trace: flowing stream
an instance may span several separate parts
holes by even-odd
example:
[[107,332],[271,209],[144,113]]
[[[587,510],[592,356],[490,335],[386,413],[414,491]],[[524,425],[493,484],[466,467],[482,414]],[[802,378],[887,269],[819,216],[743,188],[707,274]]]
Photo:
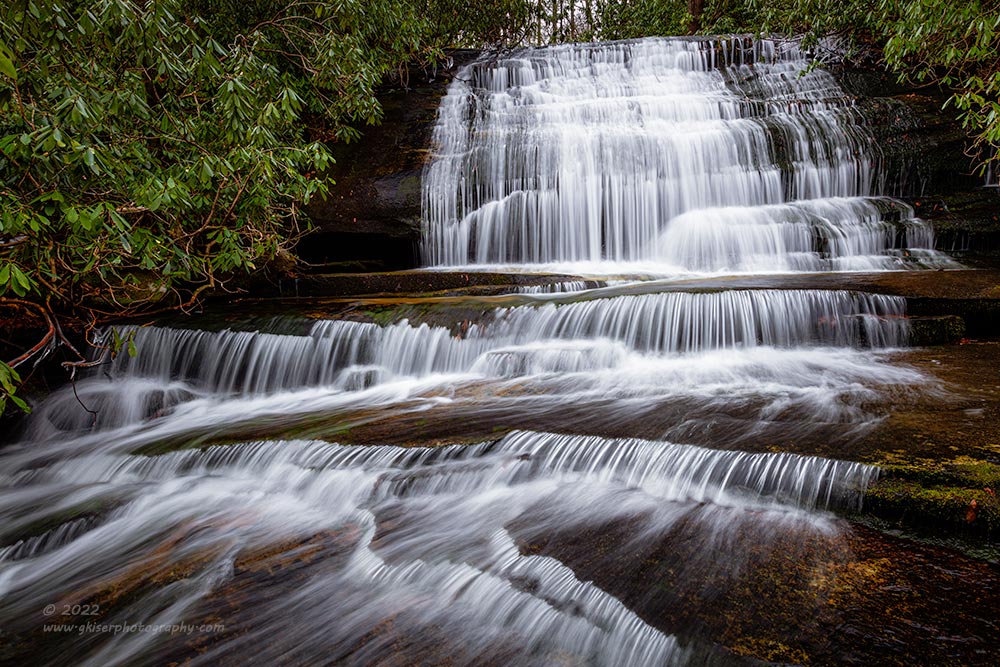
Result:
[[[892,358],[910,339],[905,299],[846,290],[782,290],[644,291],[581,278],[528,289],[475,310],[404,312],[391,320],[282,318],[222,330],[155,326],[118,329],[139,354],[122,353],[37,406],[19,441],[0,449],[0,628],[19,664],[143,665],[289,664],[616,665],[742,664],[745,659],[718,640],[646,611],[573,567],[581,554],[626,555],[651,544],[664,545],[660,590],[633,582],[638,595],[698,606],[759,576],[756,563],[794,552],[817,590],[833,583],[828,568],[851,561],[841,513],[857,511],[878,469],[860,463],[782,452],[778,444],[859,438],[885,418],[891,399],[929,388],[932,380]],[[866,121],[833,79],[790,43],[733,39],[671,39],[534,49],[465,67],[441,104],[434,155],[425,172],[425,258],[432,271],[477,265],[532,271],[560,267],[607,275],[635,270],[662,276],[764,272],[917,270],[958,266],[934,249],[933,230],[892,194]]]

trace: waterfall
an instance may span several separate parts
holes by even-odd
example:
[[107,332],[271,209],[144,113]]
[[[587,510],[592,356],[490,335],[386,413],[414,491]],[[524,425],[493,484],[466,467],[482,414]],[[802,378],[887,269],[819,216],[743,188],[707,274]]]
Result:
[[430,266],[615,261],[646,261],[685,271],[726,271],[875,270],[957,266],[934,249],[931,228],[902,203],[871,196],[882,190],[881,154],[864,119],[828,72],[814,67],[796,43],[728,38],[692,40],[666,38],[597,45],[571,45],[523,50],[498,61],[472,63],[458,74],[440,108],[434,135],[436,151],[423,176],[424,254]]
[[[768,289],[732,288],[710,276],[682,282],[673,274],[899,270],[957,266],[935,250],[933,232],[908,206],[885,195],[878,147],[852,100],[793,43],[743,38],[690,38],[527,49],[463,68],[442,102],[423,190],[427,273],[462,265],[588,263],[595,271],[567,271],[548,285],[512,287],[508,294],[374,297],[323,319],[254,317],[223,331],[152,324],[104,333],[135,343],[36,405],[21,439],[0,450],[0,620],[11,662],[85,665],[390,664],[646,666],[761,663],[769,654],[742,660],[728,636],[711,633],[705,618],[745,615],[774,574],[835,617],[833,600],[873,566],[856,567],[847,520],[880,472],[852,448],[901,402],[936,388],[932,379],[897,359],[910,340],[905,298],[841,289],[789,289],[782,275],[767,278]],[[188,624],[201,629],[178,633],[80,632],[81,616],[45,615],[64,606],[97,605],[100,623]],[[799,646],[791,621],[814,618],[815,608],[806,603],[761,622],[761,646]],[[53,620],[75,630],[50,632]]]
[[[411,395],[406,382],[421,381],[424,390],[433,385],[535,378],[555,400],[568,400],[571,395],[624,392],[617,379],[627,377],[650,396],[697,397],[705,386],[723,386],[773,402],[781,392],[818,420],[837,419],[868,391],[864,386],[907,384],[909,375],[880,363],[866,368],[862,350],[886,350],[906,345],[909,329],[902,298],[839,290],[734,290],[703,293],[676,292],[600,295],[569,302],[537,301],[510,307],[498,307],[447,328],[404,320],[389,325],[329,319],[284,327],[301,333],[272,333],[265,331],[207,331],[148,326],[118,332],[132,338],[138,355],[121,354],[72,387],[58,391],[36,411],[29,433],[34,438],[62,437],[64,433],[125,428],[205,405],[234,399],[257,400],[255,410],[288,403],[287,393],[312,389],[319,392],[292,412],[318,410],[326,391],[333,401],[346,392],[365,400],[364,392],[376,386],[401,387],[402,397]],[[806,400],[807,388],[798,377],[803,373],[825,378],[823,391]],[[205,417],[190,415],[189,425],[208,425]],[[724,354],[755,349],[762,352],[755,356]],[[833,397],[839,397],[839,408],[831,411]],[[239,409],[225,420],[240,420]],[[255,399],[274,395],[274,402]],[[755,378],[768,381],[755,388]],[[81,410],[81,400],[92,412]]]
[[[387,376],[419,376],[470,371],[486,356],[513,346],[524,346],[546,341],[579,341],[583,347],[555,346],[556,350],[586,349],[586,344],[600,339],[620,342],[626,349],[639,352],[679,353],[736,347],[818,345],[893,347],[905,345],[908,330],[902,298],[843,291],[781,290],[643,294],[593,299],[563,304],[550,303],[500,308],[454,334],[450,328],[403,322],[387,326],[350,321],[322,320],[315,322],[307,336],[224,330],[217,332],[150,327],[132,329],[138,356],[118,355],[111,368],[98,373],[160,380],[150,387],[162,393],[164,383],[183,379],[211,392],[255,394],[307,386],[330,385],[345,389],[362,388]],[[549,348],[537,347],[541,355]]]
[[562,281],[558,282],[538,285],[522,286],[517,289],[518,293],[529,294],[540,294],[557,293],[576,292],[607,285],[605,281]]

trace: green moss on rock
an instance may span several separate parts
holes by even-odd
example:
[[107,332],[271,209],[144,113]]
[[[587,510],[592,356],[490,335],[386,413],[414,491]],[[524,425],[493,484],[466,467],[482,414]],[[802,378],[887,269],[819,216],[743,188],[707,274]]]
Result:
[[963,456],[950,461],[942,462],[920,459],[907,463],[891,463],[883,468],[884,476],[870,487],[866,495],[866,513],[887,521],[891,524],[925,533],[992,539],[1000,533],[1000,500],[996,497],[1000,486],[1000,465],[984,460]]
[[963,338],[966,333],[966,325],[962,317],[952,315],[944,316],[910,318],[911,330],[911,341],[913,345],[921,346],[953,343]]

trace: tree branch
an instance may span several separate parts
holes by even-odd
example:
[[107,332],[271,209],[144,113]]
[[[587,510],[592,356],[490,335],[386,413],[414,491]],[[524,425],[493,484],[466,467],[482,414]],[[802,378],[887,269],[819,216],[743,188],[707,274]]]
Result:
[[0,304],[14,304],[36,310],[42,314],[48,326],[48,330],[41,340],[18,357],[7,363],[9,367],[14,368],[27,361],[43,350],[55,337],[57,328],[53,319],[46,308],[38,304],[25,300],[9,298],[0,298]]

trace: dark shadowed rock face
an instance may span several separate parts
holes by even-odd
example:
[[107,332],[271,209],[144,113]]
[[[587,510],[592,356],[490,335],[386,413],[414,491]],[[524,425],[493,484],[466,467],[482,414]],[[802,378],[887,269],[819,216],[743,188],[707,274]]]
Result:
[[436,68],[410,67],[406,88],[398,84],[379,96],[385,114],[381,125],[364,128],[362,138],[357,142],[332,146],[336,164],[330,168],[331,189],[327,198],[314,200],[305,208],[316,229],[297,248],[298,254],[308,262],[342,264],[344,270],[411,268],[418,263],[417,243],[420,233],[421,175],[440,101],[457,70],[478,55],[478,51],[464,50],[450,53],[450,62]]
[[970,142],[952,106],[944,107],[950,94],[937,87],[899,84],[894,75],[874,67],[837,66],[832,69],[845,93],[856,98],[859,110],[863,113],[882,153],[883,166],[888,180],[885,191],[906,201],[913,206],[918,216],[932,222],[935,227],[938,247],[957,256],[965,262],[975,264],[984,259],[995,266],[995,257],[1000,248],[1000,188],[983,187],[985,179],[976,171],[974,162],[966,152]]
[[943,109],[949,94],[935,86],[911,86],[898,83],[895,75],[875,67],[853,67],[844,65],[832,67],[832,72],[845,92],[856,100],[882,153],[883,165],[888,181],[885,188],[887,194],[905,197],[921,197],[931,188],[952,190],[977,188],[983,181],[973,176],[971,160],[964,153],[967,143],[967,136],[956,119],[954,109]]

